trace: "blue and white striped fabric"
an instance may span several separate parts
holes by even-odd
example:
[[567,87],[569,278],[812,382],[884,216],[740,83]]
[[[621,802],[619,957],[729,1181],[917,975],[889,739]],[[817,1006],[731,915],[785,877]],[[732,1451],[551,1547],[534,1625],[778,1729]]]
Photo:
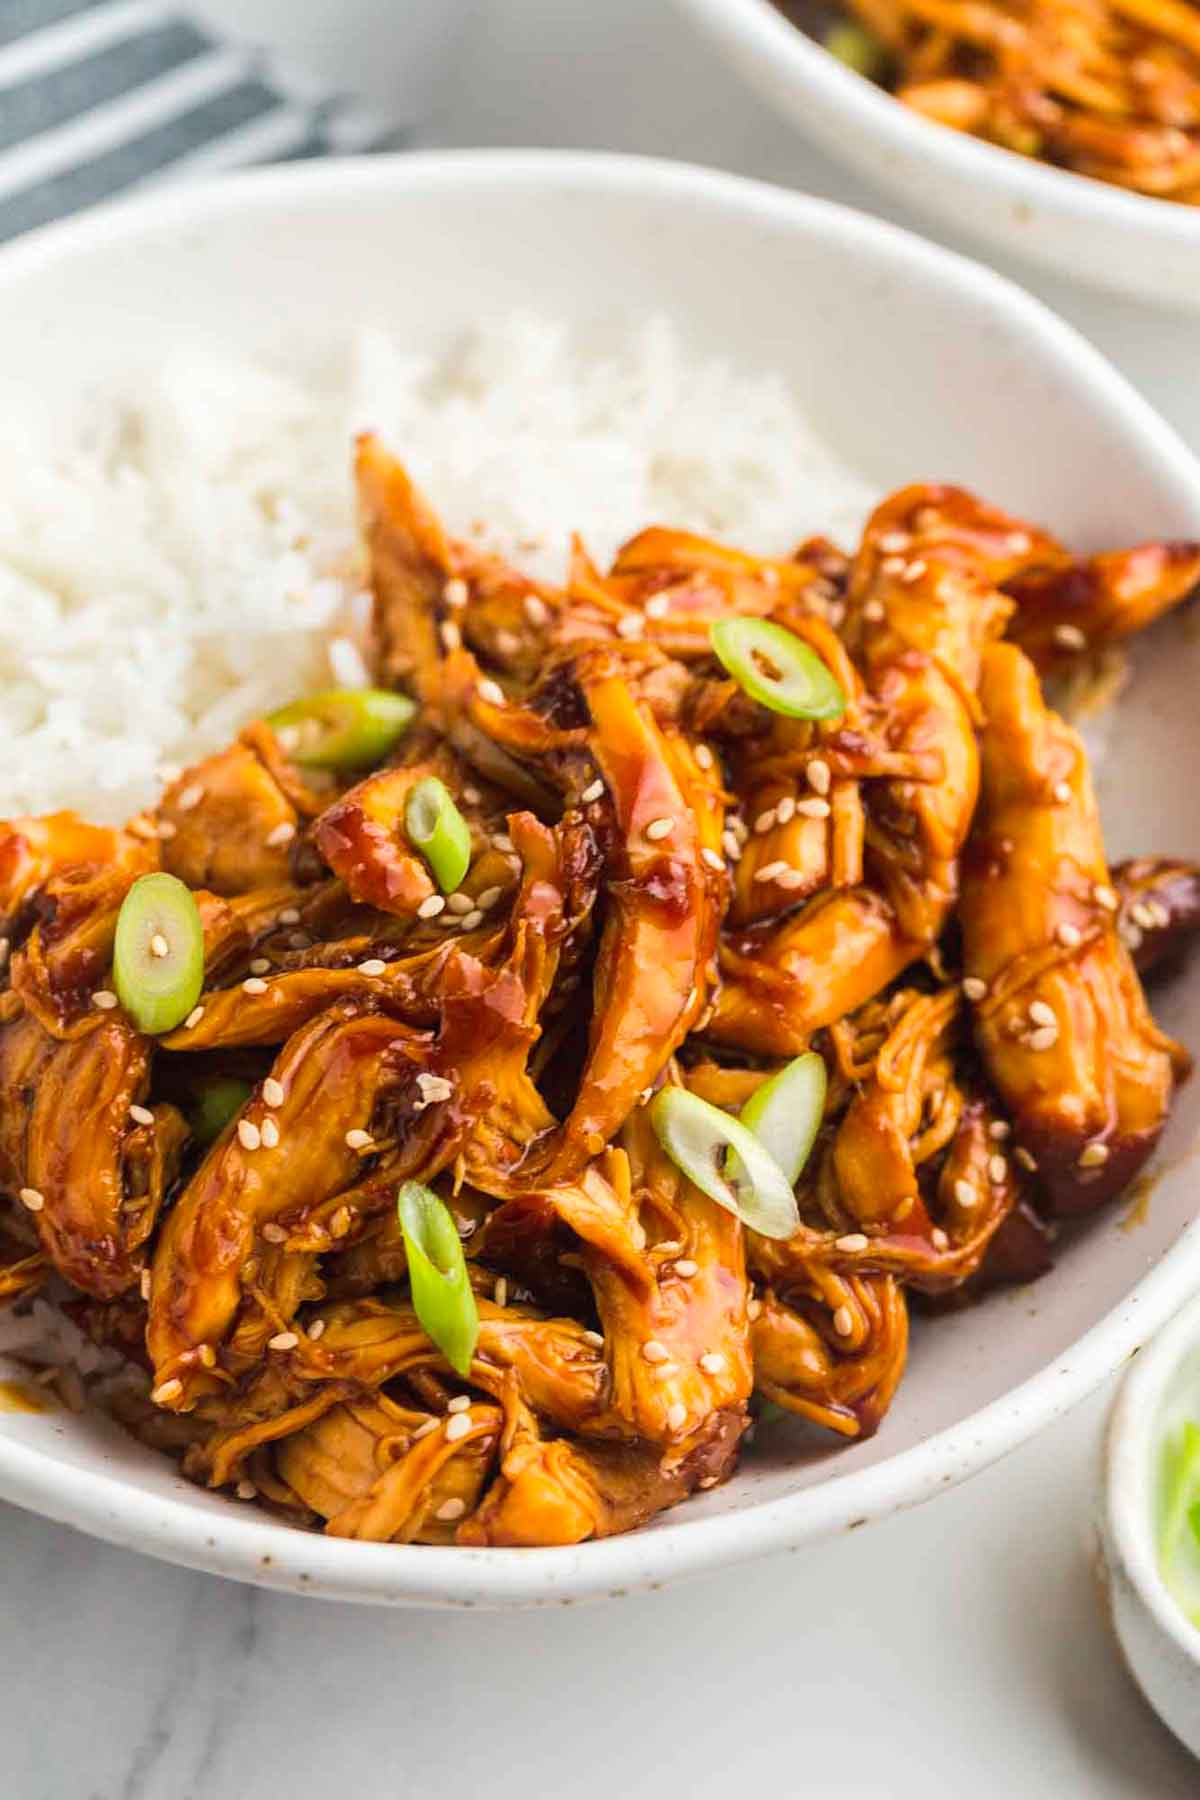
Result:
[[226,43],[178,9],[149,0],[0,0],[0,241],[138,185],[249,164],[387,147],[396,141],[385,122],[362,106],[321,95],[250,48]]

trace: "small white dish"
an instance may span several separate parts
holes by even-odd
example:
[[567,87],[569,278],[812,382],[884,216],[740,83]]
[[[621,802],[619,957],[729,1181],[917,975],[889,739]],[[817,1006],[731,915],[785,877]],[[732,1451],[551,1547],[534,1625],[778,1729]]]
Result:
[[770,102],[830,154],[924,211],[995,247],[1034,259],[1065,277],[1181,309],[1200,309],[1200,208],[1141,196],[1016,154],[926,120],[841,63],[766,0],[676,0]]
[[[650,315],[671,316],[687,348],[787,379],[834,450],[882,490],[919,478],[958,480],[1086,550],[1146,538],[1200,536],[1200,467],[1173,433],[1089,344],[1008,281],[902,231],[825,202],[699,169],[610,156],[487,152],[372,159],[263,171],[123,204],[20,241],[0,253],[0,386],[31,382],[50,407],[73,408],[94,383],[152,368],[182,344],[303,362],[357,325],[382,325],[421,352],[440,348],[482,318],[521,308],[564,320],[584,348],[604,349]],[[804,1543],[933,1496],[1041,1430],[1105,1378],[1200,1285],[1200,1241],[1191,1175],[1177,1164],[1200,1133],[1200,1081],[1183,1090],[1157,1158],[1162,1172],[1144,1225],[1123,1233],[1119,1207],[1090,1221],[1043,1282],[914,1329],[910,1364],[894,1406],[874,1440],[844,1448],[790,1422],[764,1430],[736,1478],[633,1534],[565,1549],[512,1551],[369,1544],[308,1534],[184,1481],[170,1464],[95,1415],[0,1413],[0,1496],[148,1554],[289,1591],[392,1604],[536,1607],[629,1590]],[[1161,851],[1200,857],[1200,816],[1179,768],[1200,765],[1200,715],[1178,630],[1168,626],[1147,643],[1119,718],[1123,752],[1106,765],[1103,794],[1114,854]],[[1177,981],[1157,1008],[1167,1030],[1200,1044],[1200,981]],[[823,526],[796,489],[796,537]]]
[[1121,1384],[1108,1423],[1097,1521],[1111,1620],[1126,1663],[1152,1707],[1194,1755],[1200,1756],[1200,1628],[1189,1622],[1165,1585],[1158,1566],[1155,1521],[1160,1464],[1165,1433],[1182,1415],[1200,1418],[1200,1300],[1198,1296],[1138,1355]]

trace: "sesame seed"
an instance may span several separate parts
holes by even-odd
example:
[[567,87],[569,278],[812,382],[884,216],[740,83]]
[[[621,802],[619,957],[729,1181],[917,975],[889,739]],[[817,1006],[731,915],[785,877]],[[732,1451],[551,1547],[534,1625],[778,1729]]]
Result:
[[631,613],[624,616],[617,621],[615,628],[617,635],[623,639],[630,640],[643,637],[645,629],[645,621],[641,614]]
[[417,909],[417,917],[421,919],[431,919],[442,913],[446,903],[444,898],[439,894],[432,894],[421,902]]
[[968,1000],[975,1002],[983,999],[988,991],[988,985],[986,981],[976,976],[969,976],[964,978],[961,984],[963,993]]
[[1029,1004],[1028,1010],[1029,1018],[1039,1025],[1058,1025],[1057,1016],[1053,1008],[1043,1000],[1035,999]]
[[697,743],[694,752],[695,761],[700,768],[706,771],[711,771],[715,766],[715,760],[714,753],[706,743]]
[[847,1253],[857,1253],[867,1249],[869,1240],[865,1234],[859,1233],[850,1233],[838,1238],[835,1242],[835,1249]]
[[1118,895],[1112,887],[1104,883],[1098,883],[1093,886],[1092,895],[1097,905],[1107,911],[1116,912],[1119,908],[1120,903]]
[[299,923],[301,915],[299,910],[294,907],[289,907],[280,911],[278,915],[278,923],[286,925],[293,925]]
[[687,1408],[682,1402],[676,1401],[667,1409],[666,1422],[669,1429],[673,1432],[679,1432],[686,1423],[688,1416]]
[[477,929],[483,921],[484,915],[480,910],[474,909],[461,917],[461,930],[468,931]]
[[216,1367],[217,1357],[214,1347],[208,1343],[202,1343],[195,1351],[196,1360],[205,1368],[210,1369]]
[[664,1345],[657,1339],[651,1339],[644,1342],[642,1346],[642,1354],[646,1361],[653,1363],[660,1363],[666,1361],[669,1354]]
[[1143,941],[1143,934],[1139,928],[1130,923],[1122,922],[1118,927],[1118,934],[1123,944],[1130,950],[1135,950],[1140,947]]
[[781,825],[789,823],[796,811],[796,799],[791,796],[785,796],[777,804],[775,810],[777,823]]
[[753,823],[753,831],[757,834],[764,834],[774,826],[776,818],[775,808],[771,807],[758,814]]
[[257,957],[250,962],[249,967],[251,975],[262,975],[270,971],[272,965],[270,959],[265,957]]
[[780,875],[789,870],[791,866],[784,860],[774,860],[758,868],[753,878],[754,882],[759,883],[772,882]]
[[885,554],[892,555],[906,551],[909,547],[911,540],[907,533],[900,531],[893,531],[881,535],[878,540],[878,547]]
[[462,634],[457,624],[451,618],[442,622],[439,628],[439,635],[443,648],[448,652],[453,652],[462,647]]
[[1029,1048],[1036,1052],[1052,1049],[1058,1040],[1059,1028],[1057,1024],[1041,1026],[1030,1033],[1026,1041]]
[[116,994],[109,990],[102,989],[94,992],[91,997],[92,1005],[101,1010],[112,1010],[118,1005],[118,999]]
[[262,1236],[267,1242],[278,1245],[285,1243],[288,1237],[288,1232],[282,1227],[274,1223],[268,1222],[262,1226]]
[[446,581],[443,587],[442,596],[444,603],[453,608],[463,607],[467,604],[469,593],[466,581],[456,577]]
[[830,816],[831,808],[828,800],[820,797],[799,799],[796,803],[796,812],[806,817],[817,819],[823,819]]
[[261,1133],[259,1127],[251,1121],[246,1119],[240,1119],[237,1125],[237,1136],[242,1146],[248,1151],[255,1151],[261,1146]]
[[670,598],[664,591],[649,597],[645,603],[644,610],[647,617],[653,619],[662,619],[670,612]]
[[358,972],[366,976],[373,977],[380,976],[386,973],[387,965],[384,960],[377,958],[371,958],[365,960],[358,965]]
[[862,614],[864,619],[869,622],[876,623],[881,622],[885,616],[885,608],[881,600],[875,599],[867,601],[862,608]]
[[449,911],[457,915],[465,914],[473,909],[473,900],[463,892],[453,892],[446,897],[446,906]]
[[489,678],[484,678],[477,683],[476,690],[478,697],[486,703],[498,707],[503,707],[506,703],[506,696],[497,682]]
[[473,1427],[473,1422],[469,1414],[459,1412],[454,1414],[446,1420],[444,1431],[445,1438],[449,1442],[457,1441],[470,1433]]
[[297,931],[289,934],[288,941],[289,946],[295,949],[303,949],[311,946],[313,940],[305,931]]
[[724,861],[720,854],[708,846],[703,846],[700,853],[701,858],[708,867],[718,874],[724,873],[725,866]]
[[742,853],[741,845],[736,837],[732,832],[727,830],[722,836],[722,847],[728,860],[735,863],[740,860]]
[[1001,1185],[1007,1180],[1008,1168],[1006,1157],[995,1153],[988,1159],[988,1174],[990,1182],[995,1185]]
[[152,1391],[150,1398],[154,1404],[166,1404],[180,1396],[183,1391],[183,1382],[178,1378],[170,1378]]
[[415,1442],[427,1436],[440,1428],[442,1422],[440,1418],[432,1417],[425,1421],[412,1432],[410,1441]]
[[595,778],[583,791],[580,797],[582,803],[591,804],[601,799],[606,791],[604,781],[600,778]]
[[326,1329],[326,1321],[322,1318],[318,1317],[312,1321],[308,1328],[308,1336],[311,1341],[317,1341],[323,1336]]
[[762,1304],[761,1300],[753,1296],[748,1299],[746,1308],[748,1321],[752,1322],[756,1321],[760,1316],[762,1312]]
[[45,1202],[44,1197],[40,1191],[31,1187],[24,1187],[19,1190],[19,1197],[23,1205],[31,1212],[39,1212],[44,1208]]
[[452,1398],[447,1404],[447,1412],[453,1414],[468,1411],[472,1402],[467,1395],[460,1395]]
[[675,1274],[682,1279],[690,1281],[698,1272],[699,1265],[695,1260],[688,1258],[681,1258],[675,1262],[673,1266]]
[[156,766],[156,778],[166,785],[172,784],[181,778],[183,770],[180,765],[167,762],[163,762]]
[[823,759],[815,758],[807,764],[805,772],[808,783],[818,795],[827,795],[831,784],[831,771],[829,765]]
[[1063,780],[1057,783],[1053,790],[1053,799],[1060,804],[1069,804],[1072,798],[1072,790],[1069,781]]
[[850,1336],[853,1330],[853,1316],[848,1306],[840,1306],[833,1315],[833,1324],[835,1332],[840,1336]]
[[142,1299],[148,1301],[151,1295],[152,1285],[152,1278],[151,1271],[147,1268],[143,1268],[140,1277],[140,1292]]
[[1171,916],[1168,907],[1162,902],[1156,899],[1150,899],[1145,903],[1148,911],[1151,915],[1152,923],[1156,928],[1165,929],[1171,925]]
[[504,890],[501,886],[497,885],[486,888],[476,896],[476,905],[481,911],[486,911],[494,907],[501,898]]
[[330,1221],[330,1232],[336,1238],[345,1237],[350,1232],[352,1217],[349,1207],[343,1205],[336,1210]]
[[526,617],[530,623],[537,627],[544,625],[547,621],[549,616],[549,610],[546,604],[538,595],[531,593],[525,596],[523,602],[523,609]]
[[175,799],[175,809],[182,812],[193,810],[200,802],[204,795],[204,787],[198,783],[192,783],[185,787]]
[[183,1023],[185,1031],[194,1031],[204,1016],[204,1008],[200,1006],[194,1006]]
[[583,1341],[593,1347],[599,1348],[603,1348],[605,1339],[602,1334],[594,1330],[587,1329],[582,1333]]
[[1030,1151],[1023,1146],[1015,1146],[1013,1153],[1014,1157],[1023,1168],[1030,1172],[1036,1171],[1038,1164]]
[[893,554],[883,558],[880,565],[882,573],[892,576],[901,576],[904,572],[906,564],[902,555]]
[[648,840],[657,842],[669,837],[675,826],[675,820],[669,817],[661,817],[651,821],[645,826],[644,835]]
[[245,1501],[254,1500],[257,1496],[257,1489],[254,1483],[249,1480],[241,1480],[236,1485],[235,1492],[238,1499]]
[[1143,901],[1135,901],[1130,909],[1130,915],[1137,924],[1144,929],[1153,929],[1157,922],[1154,914],[1150,907]]
[[809,878],[803,870],[797,869],[787,869],[776,878],[779,887],[789,890],[794,890],[805,886]]
[[1073,948],[1078,947],[1082,940],[1082,934],[1079,929],[1069,922],[1061,922],[1056,929],[1056,939],[1064,948]]
[[941,1227],[935,1227],[931,1230],[930,1237],[934,1248],[940,1251],[945,1251],[949,1246],[949,1238],[946,1232]]
[[344,1135],[344,1141],[347,1147],[356,1151],[363,1151],[373,1146],[373,1139],[370,1132],[360,1128],[354,1128],[346,1131]]
[[243,991],[249,995],[254,996],[265,994],[268,990],[268,983],[260,977],[252,976],[245,979],[242,984]]
[[167,819],[158,819],[156,823],[157,834],[160,840],[169,841],[177,835],[177,826],[171,821]]
[[1087,639],[1083,631],[1075,625],[1064,623],[1055,626],[1053,633],[1054,642],[1062,648],[1077,651],[1082,650],[1086,647]]
[[144,815],[139,815],[130,821],[128,828],[130,832],[139,837],[145,839],[157,837],[157,829],[155,823]]
[[275,1335],[268,1340],[268,1348],[277,1351],[286,1351],[295,1348],[300,1341],[297,1332],[288,1330]]
[[1108,1145],[1098,1142],[1086,1145],[1078,1157],[1078,1166],[1082,1168],[1094,1168],[1102,1166],[1108,1161],[1109,1155]]
[[281,1106],[285,1098],[285,1091],[281,1082],[273,1076],[269,1076],[262,1082],[262,1098],[266,1105],[273,1108]]
[[129,1109],[131,1118],[137,1123],[146,1126],[154,1125],[154,1114],[149,1108],[136,1104],[132,1104]]
[[416,1077],[416,1084],[420,1092],[422,1101],[425,1105],[450,1099],[454,1091],[453,1084],[448,1078],[422,1071]]
[[262,1145],[270,1149],[277,1147],[280,1141],[280,1130],[277,1122],[274,1118],[266,1117],[260,1127],[260,1132]]
[[997,1141],[1005,1141],[1011,1134],[1011,1126],[1007,1121],[995,1120],[988,1125],[988,1136]]
[[266,834],[265,843],[268,848],[281,848],[290,843],[296,834],[296,828],[294,824],[288,821],[282,821]]
[[906,585],[913,585],[926,573],[927,565],[924,560],[917,558],[907,565],[900,577],[901,581]]
[[959,1205],[965,1209],[971,1209],[977,1204],[978,1198],[977,1192],[971,1183],[963,1178],[958,1178],[954,1183],[953,1188],[954,1196]]
[[508,1297],[508,1281],[502,1276],[497,1279],[493,1291],[493,1300],[495,1305],[502,1309],[506,1306]]
[[170,951],[170,946],[168,941],[162,933],[156,932],[150,937],[149,948],[153,957],[160,959],[167,957]]

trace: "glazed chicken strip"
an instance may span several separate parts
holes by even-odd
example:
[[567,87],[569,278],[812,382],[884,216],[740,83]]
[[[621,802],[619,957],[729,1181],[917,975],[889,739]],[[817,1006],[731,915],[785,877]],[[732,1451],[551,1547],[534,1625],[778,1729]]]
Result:
[[1004,644],[987,651],[981,693],[987,723],[982,734],[983,796],[971,846],[960,913],[968,991],[974,999],[976,1036],[995,1085],[1011,1115],[1020,1149],[1036,1165],[1039,1186],[1058,1212],[1088,1211],[1128,1184],[1149,1156],[1166,1121],[1178,1052],[1154,1025],[1130,957],[1115,927],[1119,898],[1111,884],[1086,756],[1078,736],[1045,705],[1034,666],[1015,646]]
[[389,1083],[395,1083],[416,1048],[412,1031],[400,1022],[343,1004],[319,1016],[289,1040],[271,1072],[284,1097],[277,1106],[269,1107],[261,1089],[215,1144],[169,1216],[156,1248],[147,1336],[159,1404],[182,1410],[229,1381],[218,1354],[239,1307],[244,1269],[264,1229],[290,1213],[311,1210],[353,1183],[361,1157],[346,1139],[347,1132],[369,1131],[376,1103]]

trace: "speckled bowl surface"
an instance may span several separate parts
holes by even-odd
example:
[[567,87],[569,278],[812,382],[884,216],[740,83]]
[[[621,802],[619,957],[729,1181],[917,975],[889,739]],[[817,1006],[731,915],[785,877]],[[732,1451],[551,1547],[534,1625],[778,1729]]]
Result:
[[[698,169],[610,157],[523,153],[462,153],[295,167],[146,199],[27,239],[0,253],[0,382],[31,382],[64,408],[98,376],[133,374],[182,341],[303,356],[351,323],[380,324],[432,348],[488,312],[522,306],[565,319],[598,348],[653,312],[672,316],[690,346],[787,377],[830,442],[883,489],[916,478],[960,480],[1084,548],[1154,536],[1200,535],[1200,469],[1168,428],[1084,341],[1010,283],[910,236],[839,207]],[[1086,1224],[1047,1279],[914,1330],[910,1370],[877,1438],[846,1449],[791,1422],[764,1428],[737,1477],[632,1535],[561,1550],[481,1551],[361,1544],[301,1532],[194,1486],[99,1416],[0,1414],[0,1496],[150,1554],[291,1591],[383,1603],[461,1606],[553,1605],[644,1586],[804,1542],[935,1495],[1045,1426],[1114,1369],[1200,1284],[1200,1244],[1188,1158],[1200,1123],[1200,1082],[1184,1090],[1156,1162],[1160,1173],[1142,1222],[1125,1227],[1120,1205]],[[1113,851],[1200,853],[1200,810],[1183,771],[1200,765],[1195,646],[1176,622],[1143,645],[1101,785]],[[1165,1026],[1200,1046],[1200,985],[1193,979],[1167,989],[1158,1008]],[[797,493],[797,528],[817,526]]]

